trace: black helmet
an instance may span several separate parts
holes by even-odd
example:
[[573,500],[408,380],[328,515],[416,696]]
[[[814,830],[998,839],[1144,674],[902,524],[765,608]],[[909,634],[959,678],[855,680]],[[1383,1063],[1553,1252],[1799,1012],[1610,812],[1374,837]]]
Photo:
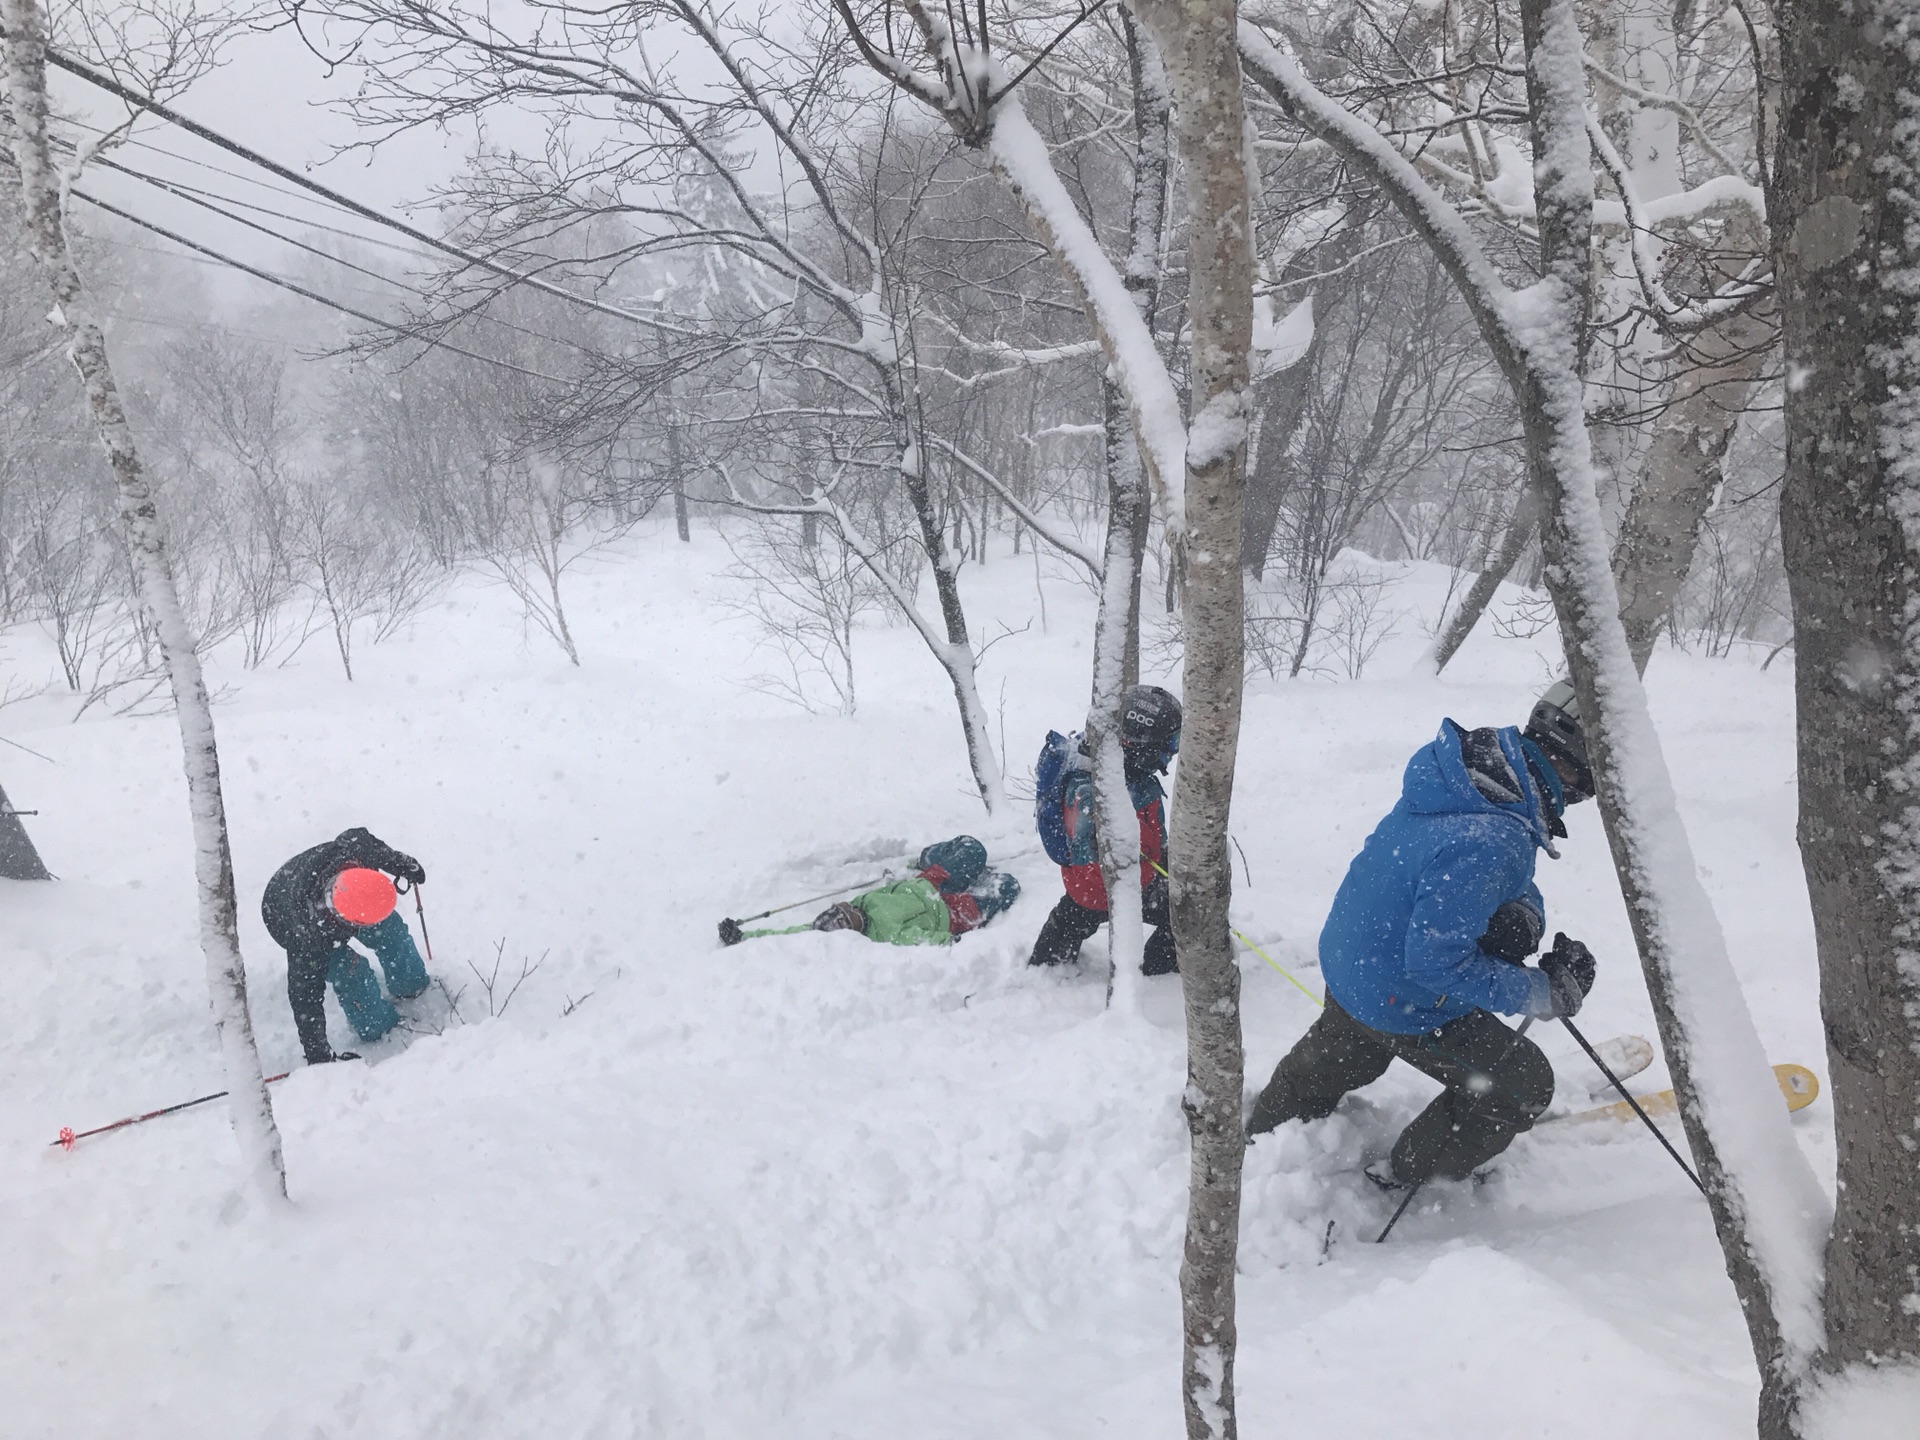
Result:
[[1179,700],[1165,689],[1155,686],[1137,685],[1127,691],[1122,701],[1120,735],[1123,749],[1162,759],[1162,763],[1178,753],[1182,720],[1182,709]]
[[1524,736],[1540,748],[1556,765],[1563,783],[1564,797],[1567,803],[1575,803],[1591,797],[1595,792],[1586,743],[1581,727],[1578,702],[1572,685],[1567,679],[1556,682],[1536,701],[1523,732]]

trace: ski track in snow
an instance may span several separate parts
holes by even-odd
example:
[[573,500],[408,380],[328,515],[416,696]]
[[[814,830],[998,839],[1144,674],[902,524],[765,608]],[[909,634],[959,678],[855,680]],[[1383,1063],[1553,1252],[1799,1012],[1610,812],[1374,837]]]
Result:
[[[810,1437],[1136,1436],[1179,1433],[1177,1267],[1187,1174],[1177,982],[1145,981],[1142,1019],[1102,1016],[1101,940],[1078,975],[1028,974],[1023,957],[1059,887],[1022,814],[983,824],[945,679],[904,624],[861,631],[860,716],[807,716],[744,688],[754,635],[712,609],[727,554],[710,530],[685,547],[655,528],[578,583],[582,670],[526,640],[498,590],[464,585],[399,640],[367,649],[353,686],[313,646],[286,670],[210,669],[235,694],[218,709],[255,1019],[270,1070],[298,1060],[281,959],[258,924],[258,891],[281,859],[354,823],[423,858],[436,968],[474,1021],[367,1064],[303,1070],[273,1089],[296,1207],[273,1216],[245,1191],[220,1103],[59,1152],[50,1137],[220,1087],[194,922],[190,839],[172,719],[67,718],[52,698],[8,709],[4,732],[57,760],[4,762],[57,885],[1,884],[10,938],[0,989],[13,1036],[0,1057],[0,1385],[12,1437]],[[1485,1187],[1423,1196],[1384,1247],[1368,1244],[1392,1209],[1358,1174],[1434,1089],[1403,1066],[1322,1123],[1284,1128],[1249,1151],[1240,1289],[1240,1424],[1248,1437],[1750,1435],[1756,1382],[1705,1208],[1652,1140],[1625,1127],[1523,1137]],[[1427,644],[1410,616],[1360,683],[1250,686],[1235,825],[1254,880],[1236,870],[1236,923],[1311,986],[1317,927],[1342,871],[1442,717],[1512,724],[1553,672],[1535,644],[1476,635],[1443,682],[1403,677]],[[1809,923],[1793,837],[1791,672],[1661,653],[1650,681],[1690,832],[1771,1058],[1823,1066]],[[811,933],[719,949],[716,920],[875,875],[929,839],[978,832],[1027,885],[1012,913],[951,951],[902,951]],[[982,694],[1004,694],[1009,773],[1023,775],[1047,728],[1079,724],[1092,652],[1085,591],[1056,584],[1040,623],[986,657]],[[1603,961],[1585,1030],[1654,1034],[1597,817],[1585,807],[1559,862],[1541,861],[1550,925],[1589,940]],[[1256,1088],[1312,1015],[1291,985],[1245,956],[1248,1077]],[[968,568],[962,583],[980,626],[1038,616],[1028,558]],[[487,1019],[467,958],[486,968],[504,936],[507,974],[548,951],[503,1018]],[[1444,575],[1391,566],[1397,602],[1437,609]],[[1794,1120],[1818,1172],[1832,1172],[1825,1099]],[[1584,1095],[1584,1060],[1551,1029],[1541,1040]],[[1635,1089],[1669,1083],[1658,1060]]]

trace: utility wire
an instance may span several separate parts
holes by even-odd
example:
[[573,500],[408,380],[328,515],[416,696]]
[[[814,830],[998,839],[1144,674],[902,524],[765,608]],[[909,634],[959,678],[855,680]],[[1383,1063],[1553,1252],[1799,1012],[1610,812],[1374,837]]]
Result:
[[[416,244],[393,241],[300,215],[292,214],[181,180],[166,181],[184,192],[267,217],[299,225],[308,229],[342,237],[364,245],[415,258],[423,258],[422,248]],[[157,147],[143,147],[151,154],[191,166],[200,166],[203,162]],[[297,202],[306,198],[276,187],[267,187],[269,194],[284,195]],[[245,179],[220,167],[204,167],[222,175]]]
[[445,339],[420,333],[417,329],[380,318],[346,305],[298,284],[198,243],[74,187],[68,193],[95,207],[205,257],[372,325],[419,341],[429,348],[438,348],[555,386],[569,386],[572,382],[504,360],[465,349]]
[[[96,156],[92,163],[139,181],[277,241],[395,288],[430,304],[434,297],[408,282],[357,263],[228,211],[173,182],[135,170],[103,156]],[[506,329],[543,342],[565,346],[588,356],[599,357],[602,352],[568,339],[549,335],[481,311],[474,311],[474,316]],[[288,215],[289,223],[307,223]]]
[[471,266],[583,307],[653,329],[679,333],[680,328],[653,317],[580,294],[569,289],[458,246],[358,202],[252,150],[97,71],[49,46],[45,52],[48,63],[124,101],[129,105],[152,114],[307,191],[320,196],[357,215],[397,231],[422,244]]
[[[173,150],[129,134],[115,148],[136,149],[178,164],[228,178],[294,202],[314,204],[327,213],[333,213],[338,207],[254,175],[226,167],[200,157]],[[276,210],[176,180],[183,188],[238,207],[356,240],[368,245],[412,256],[421,255],[422,247],[416,243],[404,243]],[[111,135],[115,130],[72,117],[63,117],[62,124],[103,136]]]
[[[188,239],[76,188],[69,190],[76,198],[184,247],[214,264],[233,268],[392,333],[518,373],[560,385],[570,383],[495,357],[480,354],[411,327],[376,317]],[[269,237],[400,289],[431,304],[432,297],[403,281],[329,253],[260,224],[235,215],[164,180],[133,169],[104,156],[94,156],[95,164],[155,187]],[[566,345],[592,357],[600,353],[568,340],[551,337],[494,316],[481,315],[490,322],[539,340]],[[305,223],[288,216],[291,223]]]

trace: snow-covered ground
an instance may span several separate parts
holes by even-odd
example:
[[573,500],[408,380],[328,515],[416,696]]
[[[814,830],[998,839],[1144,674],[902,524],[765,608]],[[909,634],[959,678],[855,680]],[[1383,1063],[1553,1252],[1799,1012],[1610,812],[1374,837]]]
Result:
[[[578,581],[572,606],[584,667],[529,639],[500,590],[465,583],[399,639],[360,653],[351,686],[316,642],[283,670],[215,669],[232,693],[219,712],[257,1029],[272,1070],[298,1063],[281,961],[254,912],[266,876],[294,851],[356,823],[422,858],[436,963],[472,1022],[367,1063],[297,1071],[274,1090],[296,1206],[275,1216],[237,1193],[232,1139],[220,1104],[59,1151],[51,1136],[219,1088],[194,922],[183,788],[171,719],[83,718],[50,696],[0,713],[0,731],[54,762],[0,746],[0,773],[60,882],[0,885],[8,943],[0,963],[0,1432],[11,1440],[415,1437],[1139,1437],[1178,1434],[1178,1255],[1186,1173],[1178,980],[1148,981],[1146,1023],[1104,1015],[1099,941],[1079,974],[1029,973],[1024,954],[1059,888],[1020,803],[990,822],[973,799],[945,680],[904,625],[861,632],[858,716],[810,716],[748,688],[754,634],[716,609],[728,555],[708,529],[690,547],[652,530]],[[1434,1089],[1400,1066],[1326,1123],[1287,1127],[1249,1152],[1240,1298],[1241,1428],[1258,1437],[1736,1437],[1752,1433],[1753,1363],[1703,1204],[1651,1138],[1626,1127],[1545,1129],[1517,1143],[1490,1184],[1418,1205],[1385,1246],[1369,1245],[1389,1207],[1358,1174]],[[1443,682],[1405,678],[1425,639],[1409,614],[1359,683],[1256,683],[1248,700],[1236,812],[1238,925],[1315,989],[1314,938],[1347,859],[1394,797],[1404,761],[1445,716],[1515,724],[1552,673],[1543,643],[1478,635]],[[1795,844],[1790,669],[1661,653],[1649,679],[1690,828],[1770,1055],[1824,1071],[1809,920]],[[715,922],[880,872],[931,838],[976,832],[1028,887],[1012,913],[951,951],[899,950],[813,933],[720,949]],[[1048,726],[1073,726],[1087,691],[1089,597],[1064,578],[1048,582],[1043,624],[1032,560],[1002,556],[962,580],[982,631],[1033,623],[989,651],[981,687],[1021,776]],[[1596,814],[1584,808],[1561,861],[1541,863],[1550,920],[1603,957],[1586,1032],[1655,1034]],[[1292,985],[1245,956],[1249,1085],[1257,1086],[1314,1013]],[[467,962],[487,970],[504,941],[503,977],[547,957],[495,1019]],[[1820,1174],[1832,1171],[1825,1099],[1795,1119]],[[1436,609],[1445,577],[1423,571],[1389,593],[1393,607]],[[1579,1098],[1589,1077],[1568,1038],[1543,1038]],[[34,670],[30,642],[0,657]]]

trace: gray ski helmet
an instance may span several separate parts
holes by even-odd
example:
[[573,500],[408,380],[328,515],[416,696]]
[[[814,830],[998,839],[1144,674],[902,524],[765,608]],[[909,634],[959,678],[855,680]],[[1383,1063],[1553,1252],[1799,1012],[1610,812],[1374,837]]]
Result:
[[1156,686],[1138,685],[1127,690],[1122,702],[1120,732],[1122,748],[1170,758],[1178,753],[1182,723],[1182,708],[1178,699],[1165,689]]
[[[1591,797],[1595,791],[1574,686],[1565,679],[1554,683],[1535,703],[1522,733],[1563,768],[1562,778],[1565,801],[1572,804]],[[1572,772],[1570,781],[1565,772]]]

